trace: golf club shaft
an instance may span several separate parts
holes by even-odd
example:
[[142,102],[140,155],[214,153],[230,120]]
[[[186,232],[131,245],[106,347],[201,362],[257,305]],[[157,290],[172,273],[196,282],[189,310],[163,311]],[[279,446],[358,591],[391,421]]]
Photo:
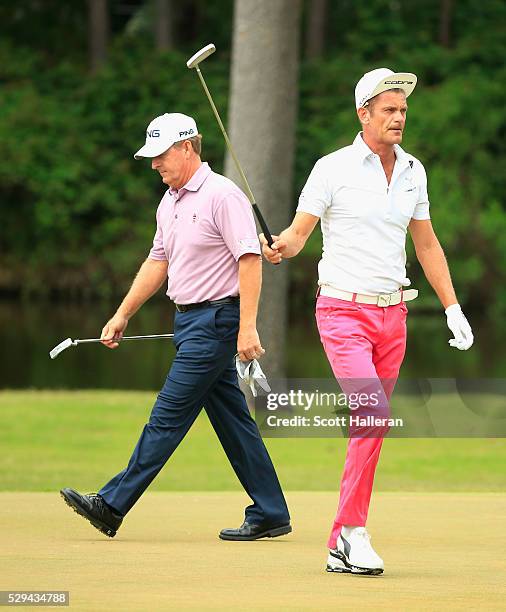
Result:
[[[172,338],[175,334],[156,334],[152,335],[127,336],[126,336],[113,340],[117,342],[127,340],[155,339],[164,338]],[[102,342],[102,339],[98,338],[92,339],[77,339],[72,342],[78,344],[91,343]]]
[[273,245],[273,239],[265,221],[255,201],[254,196],[244,173],[230,141],[226,131],[200,69],[198,65],[195,68],[207,97],[209,101],[224,138],[228,149],[232,157],[243,182],[248,199],[249,199],[260,226],[268,243],[269,247]]

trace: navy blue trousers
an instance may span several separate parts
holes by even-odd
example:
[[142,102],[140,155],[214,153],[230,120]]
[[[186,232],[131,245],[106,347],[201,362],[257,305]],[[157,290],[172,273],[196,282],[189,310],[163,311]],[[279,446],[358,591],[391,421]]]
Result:
[[255,422],[250,415],[244,395],[239,387],[234,361],[239,323],[239,304],[225,304],[175,314],[174,341],[177,352],[163,387],[158,396],[150,416],[126,468],[105,485],[99,492],[106,502],[123,516],[129,511],[165,464],[186,434],[203,407],[239,480],[253,502],[244,512],[247,522],[269,526],[289,522],[289,512],[276,473]]

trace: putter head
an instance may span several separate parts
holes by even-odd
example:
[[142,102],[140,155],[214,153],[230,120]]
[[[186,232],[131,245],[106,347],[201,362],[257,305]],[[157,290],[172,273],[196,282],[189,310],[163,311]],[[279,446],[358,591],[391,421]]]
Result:
[[71,338],[67,338],[51,350],[49,354],[51,358],[51,359],[55,359],[58,355],[69,347],[73,345],[73,342]]
[[187,62],[187,67],[190,69],[194,68],[201,62],[211,55],[216,49],[215,45],[211,43],[204,47],[193,55]]

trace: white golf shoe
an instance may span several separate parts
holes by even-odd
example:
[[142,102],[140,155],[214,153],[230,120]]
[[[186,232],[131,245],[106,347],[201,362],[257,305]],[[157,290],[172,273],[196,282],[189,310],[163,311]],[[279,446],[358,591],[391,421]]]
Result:
[[383,573],[384,569],[384,565],[383,560],[379,557],[370,544],[370,537],[365,528],[361,527],[343,526],[337,541],[337,548],[329,550],[327,565],[327,572],[346,573],[376,575]]

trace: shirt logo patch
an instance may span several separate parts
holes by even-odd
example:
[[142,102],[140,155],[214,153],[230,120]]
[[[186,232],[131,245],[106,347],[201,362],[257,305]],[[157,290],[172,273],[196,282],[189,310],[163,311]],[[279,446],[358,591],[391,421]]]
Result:
[[413,177],[409,176],[405,176],[404,191],[405,192],[409,192],[414,191],[417,187],[415,183],[414,182]]
[[194,223],[197,221],[197,217],[196,213],[193,213],[192,220],[193,224]]
[[260,248],[259,247],[259,243],[258,239],[252,239],[239,239],[239,245],[242,247],[256,249]]

